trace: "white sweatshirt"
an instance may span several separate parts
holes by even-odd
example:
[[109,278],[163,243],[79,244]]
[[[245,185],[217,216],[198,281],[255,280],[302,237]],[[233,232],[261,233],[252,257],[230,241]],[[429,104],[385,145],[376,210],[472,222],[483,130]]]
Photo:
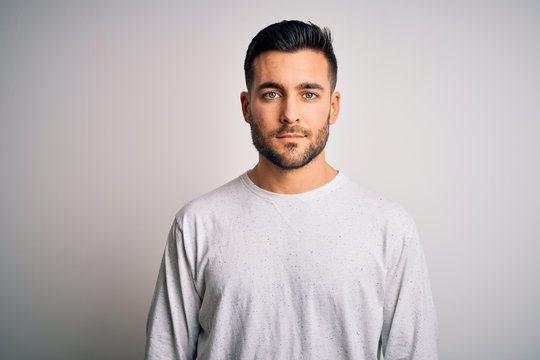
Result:
[[177,213],[168,238],[147,323],[146,359],[250,359],[379,359],[382,352],[385,360],[409,359],[420,360],[437,360],[436,318],[425,260],[413,219],[404,208],[356,185],[341,172],[327,184],[310,191],[292,195],[273,193],[260,188],[251,181],[246,172],[228,183],[188,203]]

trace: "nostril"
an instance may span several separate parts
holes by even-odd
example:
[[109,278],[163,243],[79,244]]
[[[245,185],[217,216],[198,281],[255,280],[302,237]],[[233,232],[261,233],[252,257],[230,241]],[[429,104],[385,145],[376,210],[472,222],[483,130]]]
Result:
[[284,114],[281,118],[281,121],[285,123],[291,123],[298,122],[299,120],[299,118],[285,115]]

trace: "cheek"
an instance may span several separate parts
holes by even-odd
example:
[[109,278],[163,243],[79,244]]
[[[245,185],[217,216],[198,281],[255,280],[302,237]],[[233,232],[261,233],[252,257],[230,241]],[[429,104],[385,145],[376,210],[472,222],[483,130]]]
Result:
[[255,125],[255,129],[256,127],[258,133],[262,135],[267,134],[273,130],[269,125],[269,123],[265,118],[265,117],[258,113],[253,113],[252,111],[252,119],[251,119]]
[[305,109],[304,115],[306,120],[316,124],[327,121],[330,110],[330,105],[325,103],[321,103],[319,104],[315,104]]
[[276,123],[276,119],[279,119],[279,112],[275,108],[268,106],[261,107],[252,107],[251,112],[253,119],[258,123],[260,128],[263,129],[270,128]]
[[260,118],[264,118],[268,119],[273,118],[279,115],[280,110],[280,106],[278,102],[277,101],[273,103],[269,103],[255,102],[253,105],[251,109],[253,113],[253,115],[258,117]]

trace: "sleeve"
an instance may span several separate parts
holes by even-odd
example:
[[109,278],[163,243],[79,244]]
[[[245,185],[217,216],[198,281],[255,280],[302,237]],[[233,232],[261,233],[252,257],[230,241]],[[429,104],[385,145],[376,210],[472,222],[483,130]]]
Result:
[[173,359],[182,360],[195,359],[200,326],[198,321],[201,299],[196,290],[190,258],[184,243],[183,233],[176,219],[175,220],[170,231],[161,263],[157,281],[146,325],[146,345],[145,360],[164,359]]
[[385,290],[383,317],[383,326],[381,336],[381,347],[385,360],[438,360],[437,339],[437,322],[425,256],[421,247],[416,227],[412,218],[403,208],[395,224],[387,230],[387,240],[390,245]]

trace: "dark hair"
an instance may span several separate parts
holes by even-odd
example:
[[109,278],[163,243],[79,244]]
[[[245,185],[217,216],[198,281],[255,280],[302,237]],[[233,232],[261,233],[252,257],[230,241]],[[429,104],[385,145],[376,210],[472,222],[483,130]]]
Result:
[[330,80],[333,91],[337,81],[337,61],[333,50],[330,30],[326,27],[322,28],[310,22],[308,23],[296,20],[285,20],[280,22],[270,25],[260,31],[252,40],[248,47],[244,63],[245,76],[247,88],[250,89],[253,79],[253,64],[256,57],[264,52],[274,50],[288,52],[292,52],[304,49],[310,49],[322,52],[328,61],[330,70]]

